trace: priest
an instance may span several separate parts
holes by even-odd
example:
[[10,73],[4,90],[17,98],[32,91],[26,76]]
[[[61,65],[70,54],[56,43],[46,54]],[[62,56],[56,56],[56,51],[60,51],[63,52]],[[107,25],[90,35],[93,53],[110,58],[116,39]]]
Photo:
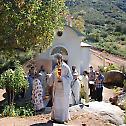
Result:
[[56,65],[51,75],[50,80],[50,84],[48,85],[53,86],[53,96],[52,100],[53,104],[52,108],[51,119],[54,121],[61,123],[67,122],[70,118],[69,111],[69,107],[70,87],[72,79],[72,76],[71,71],[68,65],[64,62],[63,63],[63,58],[61,54],[58,54],[60,53],[54,55],[54,61],[56,61]]

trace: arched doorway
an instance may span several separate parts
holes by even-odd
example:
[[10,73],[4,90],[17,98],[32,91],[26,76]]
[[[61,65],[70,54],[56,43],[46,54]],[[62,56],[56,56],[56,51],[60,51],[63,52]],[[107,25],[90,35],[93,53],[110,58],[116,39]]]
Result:
[[[51,56],[52,56],[57,53],[59,53],[63,55],[63,58],[64,62],[68,64],[68,53],[67,49],[61,46],[56,46],[58,47],[54,47],[51,52]],[[55,65],[56,65],[52,59],[52,69],[54,69]]]

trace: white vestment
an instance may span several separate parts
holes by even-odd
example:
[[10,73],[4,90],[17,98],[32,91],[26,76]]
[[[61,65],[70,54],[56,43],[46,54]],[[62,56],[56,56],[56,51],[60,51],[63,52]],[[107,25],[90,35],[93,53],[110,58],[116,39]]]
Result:
[[38,74],[41,75],[39,77],[39,81],[40,79],[43,89],[43,94],[45,97],[47,90],[46,92],[47,88],[46,75],[47,75],[46,72],[42,71]]
[[53,97],[52,101],[53,99],[52,113],[51,115],[52,119],[63,122],[66,121],[68,121],[70,119],[69,110],[69,101],[70,91],[70,87],[72,79],[72,75],[69,67],[66,63],[63,62],[61,66],[61,76],[62,82],[58,82],[57,75],[56,77],[55,70],[57,68],[54,69],[52,73],[51,78],[53,82]]
[[80,82],[77,78],[75,81],[75,78],[72,82],[71,87],[71,96],[72,98],[70,99],[73,100],[69,103],[73,105],[75,104],[79,104],[80,100]]

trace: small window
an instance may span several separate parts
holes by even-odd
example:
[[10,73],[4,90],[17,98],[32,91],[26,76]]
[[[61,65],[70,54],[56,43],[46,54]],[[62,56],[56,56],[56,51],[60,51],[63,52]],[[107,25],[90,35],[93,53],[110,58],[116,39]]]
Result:
[[58,31],[57,34],[57,36],[61,37],[63,33],[62,31]]

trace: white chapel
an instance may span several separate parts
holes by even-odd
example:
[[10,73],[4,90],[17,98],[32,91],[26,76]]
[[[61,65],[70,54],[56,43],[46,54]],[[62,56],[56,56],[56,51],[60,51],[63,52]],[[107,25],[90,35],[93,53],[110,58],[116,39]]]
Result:
[[88,44],[83,42],[81,42],[84,37],[82,34],[73,28],[69,26],[64,26],[64,28],[63,32],[59,31],[56,34],[53,42],[51,47],[49,48],[44,52],[39,55],[38,55],[37,59],[39,62],[39,66],[43,65],[48,72],[50,73],[54,67],[53,59],[53,55],[56,53],[61,53],[63,56],[64,61],[72,68],[72,66],[76,66],[77,70],[81,75],[84,70],[88,70],[90,61],[90,47],[92,47]]

